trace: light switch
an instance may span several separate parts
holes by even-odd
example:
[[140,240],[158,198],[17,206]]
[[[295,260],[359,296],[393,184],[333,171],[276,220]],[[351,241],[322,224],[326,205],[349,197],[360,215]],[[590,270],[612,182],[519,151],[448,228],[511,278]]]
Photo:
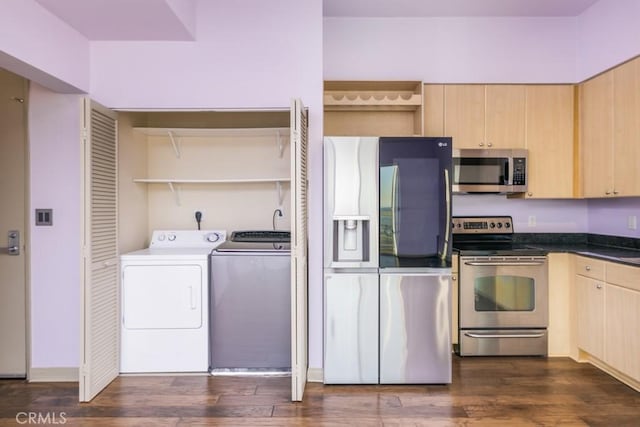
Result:
[[35,209],[35,226],[52,226],[53,218],[53,213],[52,209]]

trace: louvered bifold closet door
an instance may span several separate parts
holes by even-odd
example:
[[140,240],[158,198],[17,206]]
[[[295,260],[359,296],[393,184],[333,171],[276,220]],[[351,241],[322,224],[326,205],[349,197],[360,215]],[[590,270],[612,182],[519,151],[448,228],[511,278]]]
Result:
[[120,297],[118,275],[117,209],[117,117],[115,113],[89,100],[85,100],[85,128],[83,133],[84,165],[83,266],[83,308],[80,383],[80,401],[89,401],[108,385],[119,373],[119,303]]
[[307,165],[308,115],[300,99],[293,99],[291,110],[291,216],[291,282],[292,344],[292,401],[302,401],[307,377],[308,358],[307,353],[307,314],[308,310],[307,295],[307,252],[308,248],[307,213]]

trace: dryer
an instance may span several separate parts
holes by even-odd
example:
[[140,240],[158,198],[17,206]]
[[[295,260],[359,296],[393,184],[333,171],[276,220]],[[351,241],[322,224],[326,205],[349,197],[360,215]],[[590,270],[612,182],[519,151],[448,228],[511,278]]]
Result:
[[120,373],[208,372],[209,339],[208,284],[209,277],[208,254],[226,239],[226,232],[221,230],[158,230],[153,232],[149,248],[121,255],[121,356]]

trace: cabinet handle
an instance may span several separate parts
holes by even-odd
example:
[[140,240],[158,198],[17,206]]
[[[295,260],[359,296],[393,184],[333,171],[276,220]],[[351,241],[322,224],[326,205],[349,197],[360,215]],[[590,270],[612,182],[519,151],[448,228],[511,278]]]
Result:
[[589,266],[587,266],[585,267],[586,271],[590,271],[591,269],[591,267]]
[[597,284],[596,287],[597,289],[601,289],[602,287],[602,285],[601,284]]
[[618,191],[614,190],[613,193],[615,195],[619,193]]
[[478,146],[483,147],[484,145],[484,143],[482,142],[478,144],[480,145]]
[[487,143],[488,148],[489,147],[492,147],[492,143]]
[[526,194],[530,197],[533,195],[531,194],[533,193],[529,192]]
[[457,279],[457,277],[456,276],[452,276],[452,281],[456,281]]
[[610,195],[611,193],[612,192],[607,190],[605,193],[606,195]]

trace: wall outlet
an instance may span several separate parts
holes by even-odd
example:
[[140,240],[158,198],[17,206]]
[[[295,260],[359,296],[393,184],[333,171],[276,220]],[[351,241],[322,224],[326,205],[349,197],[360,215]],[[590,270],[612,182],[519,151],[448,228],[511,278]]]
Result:
[[528,226],[531,227],[535,227],[536,225],[536,216],[534,215],[530,215],[528,218]]
[[631,215],[629,216],[628,217],[628,223],[627,225],[629,230],[636,230],[637,228],[637,219],[636,215]]

